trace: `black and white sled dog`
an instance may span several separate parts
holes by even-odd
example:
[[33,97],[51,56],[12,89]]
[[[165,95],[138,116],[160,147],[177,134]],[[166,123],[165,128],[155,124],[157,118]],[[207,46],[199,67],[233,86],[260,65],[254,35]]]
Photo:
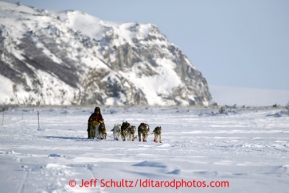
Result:
[[141,123],[138,128],[138,135],[139,141],[140,143],[142,138],[143,142],[147,142],[148,134],[149,136],[149,132],[150,128],[149,130],[149,125],[145,123]]
[[110,130],[114,132],[113,133],[114,140],[119,140],[119,139],[121,135],[121,124],[114,124],[114,126],[112,130]]
[[123,141],[126,141],[126,137],[130,126],[130,122],[129,124],[126,120],[126,122],[123,122],[121,126],[121,136]]
[[126,121],[127,122],[123,122],[121,126],[121,133],[120,131],[123,142],[124,140],[125,142],[128,138],[129,141],[134,141],[135,137],[134,137],[136,129],[136,127],[131,125]]
[[[162,134],[162,131],[161,126],[157,126],[153,131],[154,137],[154,142],[158,143],[158,142],[162,143],[162,136],[161,138]],[[159,138],[159,142],[158,140]]]

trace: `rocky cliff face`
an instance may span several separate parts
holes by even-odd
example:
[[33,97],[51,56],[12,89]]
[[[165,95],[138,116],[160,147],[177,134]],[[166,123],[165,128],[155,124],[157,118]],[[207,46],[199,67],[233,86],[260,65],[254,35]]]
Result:
[[132,104],[143,105],[206,105],[211,99],[206,80],[202,75],[191,63],[178,47],[169,42],[165,36],[152,24],[124,23],[107,22],[78,11],[51,12],[15,4],[0,2],[0,71],[1,91],[0,104],[43,105],[97,104],[114,105],[128,105]]

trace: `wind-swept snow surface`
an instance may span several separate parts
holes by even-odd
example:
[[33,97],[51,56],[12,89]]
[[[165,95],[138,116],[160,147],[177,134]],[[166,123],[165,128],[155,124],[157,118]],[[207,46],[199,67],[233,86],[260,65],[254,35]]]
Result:
[[[145,192],[278,192],[288,192],[289,186],[289,152],[289,118],[288,113],[281,109],[239,109],[220,115],[217,109],[159,108],[125,107],[119,108],[101,107],[108,133],[107,140],[87,139],[87,120],[94,107],[88,108],[27,108],[11,109],[0,114],[4,124],[0,128],[0,182],[1,192]],[[162,126],[163,134],[161,143],[153,143],[153,134],[149,135],[147,143],[135,141],[113,141],[111,129],[113,125],[126,120],[137,127],[141,122],[149,123],[151,132],[157,126]],[[37,111],[39,111],[39,121],[40,127],[38,127]],[[176,187],[187,183],[188,187]],[[216,189],[210,186],[221,186]]]

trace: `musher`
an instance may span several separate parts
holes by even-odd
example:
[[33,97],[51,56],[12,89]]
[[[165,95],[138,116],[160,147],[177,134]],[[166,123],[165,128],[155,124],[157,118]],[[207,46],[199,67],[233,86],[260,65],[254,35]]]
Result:
[[88,139],[94,139],[96,134],[96,130],[97,132],[101,123],[104,123],[104,120],[101,114],[100,109],[101,108],[97,107],[94,109],[94,113],[91,114],[88,120],[88,129],[87,127],[88,135]]

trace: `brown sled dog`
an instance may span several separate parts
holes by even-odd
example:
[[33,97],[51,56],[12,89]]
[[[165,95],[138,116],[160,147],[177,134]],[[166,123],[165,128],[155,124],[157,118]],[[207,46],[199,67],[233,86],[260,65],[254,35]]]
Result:
[[162,136],[162,131],[161,126],[157,126],[154,130],[153,132],[154,134],[154,142],[158,143],[156,142],[158,142],[158,138],[159,138],[159,142],[162,143],[161,134]]
[[129,141],[134,141],[135,137],[136,127],[135,126],[131,126],[128,128],[127,137]]
[[106,128],[104,123],[100,123],[99,127],[98,128],[98,137],[96,138],[102,139],[100,140],[106,139]]
[[141,123],[138,128],[138,135],[139,141],[140,143],[142,138],[143,140],[143,142],[147,142],[147,138],[149,134],[149,125],[145,123]]

